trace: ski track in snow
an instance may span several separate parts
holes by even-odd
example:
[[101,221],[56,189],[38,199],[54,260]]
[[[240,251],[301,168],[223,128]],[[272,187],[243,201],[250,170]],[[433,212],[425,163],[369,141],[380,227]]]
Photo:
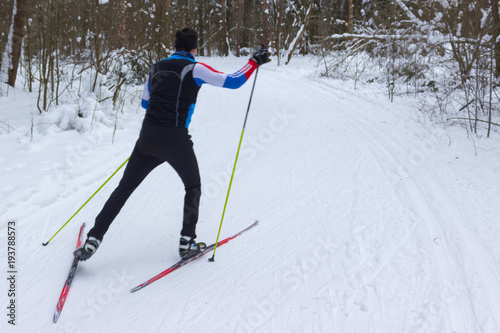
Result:
[[[468,221],[463,204],[456,201],[433,168],[433,160],[445,147],[439,130],[421,146],[412,145],[414,124],[396,112],[400,107],[362,87],[358,92],[338,81],[294,76],[277,67],[261,68],[221,237],[234,233],[259,218],[260,225],[217,250],[215,263],[208,263],[209,254],[132,295],[128,290],[170,266],[177,258],[177,246],[182,210],[182,185],[171,168],[165,164],[154,170],[129,200],[107,234],[96,256],[80,264],[58,324],[50,322],[62,285],[68,273],[78,225],[87,221],[87,233],[94,217],[119,180],[121,171],[47,248],[40,246],[97,188],[129,154],[136,139],[139,125],[133,125],[111,146],[101,141],[76,164],[64,164],[64,152],[53,153],[62,164],[54,168],[43,156],[58,140],[49,136],[22,148],[41,156],[44,175],[35,186],[18,188],[7,182],[2,189],[11,193],[1,216],[20,220],[19,259],[19,327],[13,328],[2,321],[2,331],[61,332],[117,332],[130,331],[163,332],[451,332],[498,332],[500,328],[500,277],[494,244],[485,244],[478,230]],[[235,91],[204,87],[201,91],[191,129],[202,175],[203,196],[198,231],[199,239],[208,243],[215,239],[250,89],[249,84]],[[1,160],[0,171],[32,179],[37,174],[30,165],[14,152]],[[59,139],[78,140],[76,133],[59,133]]]

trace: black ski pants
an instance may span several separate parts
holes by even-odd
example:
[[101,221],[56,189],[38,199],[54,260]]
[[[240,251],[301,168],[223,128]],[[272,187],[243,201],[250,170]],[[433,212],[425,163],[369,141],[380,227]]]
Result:
[[[181,235],[196,237],[195,229],[198,218],[198,214],[201,191],[200,175],[197,160],[193,148],[193,144],[186,128],[174,127],[164,127],[152,125],[145,122],[141,130],[140,136],[131,155],[119,185],[113,192],[96,218],[94,227],[87,234],[101,240],[111,224],[129,197],[151,171],[156,167],[166,161],[170,164],[180,177],[185,187],[183,226]],[[168,188],[168,184],[157,184],[160,186]]]

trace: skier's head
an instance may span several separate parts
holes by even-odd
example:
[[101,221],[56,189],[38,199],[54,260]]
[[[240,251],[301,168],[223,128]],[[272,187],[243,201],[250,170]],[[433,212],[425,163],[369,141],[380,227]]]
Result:
[[190,52],[195,49],[197,49],[198,35],[195,31],[189,28],[185,28],[181,30],[176,32],[175,39],[175,43],[174,45],[176,50],[180,50]]

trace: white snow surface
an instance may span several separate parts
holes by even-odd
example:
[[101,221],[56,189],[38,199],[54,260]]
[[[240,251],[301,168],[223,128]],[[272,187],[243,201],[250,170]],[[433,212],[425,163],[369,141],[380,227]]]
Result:
[[[437,126],[418,117],[410,98],[399,98],[391,104],[381,87],[350,82],[316,77],[313,59],[295,57],[289,66],[265,65],[260,69],[221,237],[232,235],[258,219],[261,224],[217,250],[214,264],[205,256],[133,294],[128,291],[176,262],[184,188],[172,168],[165,164],[154,170],[134,193],[115,220],[94,257],[79,266],[58,324],[52,324],[52,316],[70,266],[80,224],[85,222],[89,231],[103,204],[120,180],[122,169],[46,247],[42,246],[132,152],[144,114],[138,98],[118,114],[119,125],[112,144],[114,118],[83,125],[71,119],[73,106],[60,106],[51,120],[37,115],[36,96],[16,87],[0,98],[0,243],[7,244],[7,221],[16,221],[17,314],[15,327],[7,323],[8,280],[1,278],[1,332],[473,332],[500,332],[500,140],[496,132],[490,139],[468,139],[461,128]],[[197,240],[214,243],[251,88],[251,81],[236,91],[205,86],[201,89],[190,129],[201,172],[203,193]],[[220,70],[231,72],[243,66],[244,59],[232,57],[200,59]],[[7,248],[3,244],[0,258],[2,267],[7,267]],[[32,112],[34,129],[31,141]]]

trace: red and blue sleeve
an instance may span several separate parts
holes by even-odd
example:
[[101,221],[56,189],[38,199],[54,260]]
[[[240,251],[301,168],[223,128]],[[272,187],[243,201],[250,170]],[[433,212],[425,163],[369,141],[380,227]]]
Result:
[[218,71],[203,63],[197,63],[193,69],[193,77],[196,83],[200,86],[205,83],[214,86],[232,89],[236,89],[242,86],[249,78],[258,66],[255,61],[249,60],[247,64],[242,68],[234,73],[230,74],[223,73]]

